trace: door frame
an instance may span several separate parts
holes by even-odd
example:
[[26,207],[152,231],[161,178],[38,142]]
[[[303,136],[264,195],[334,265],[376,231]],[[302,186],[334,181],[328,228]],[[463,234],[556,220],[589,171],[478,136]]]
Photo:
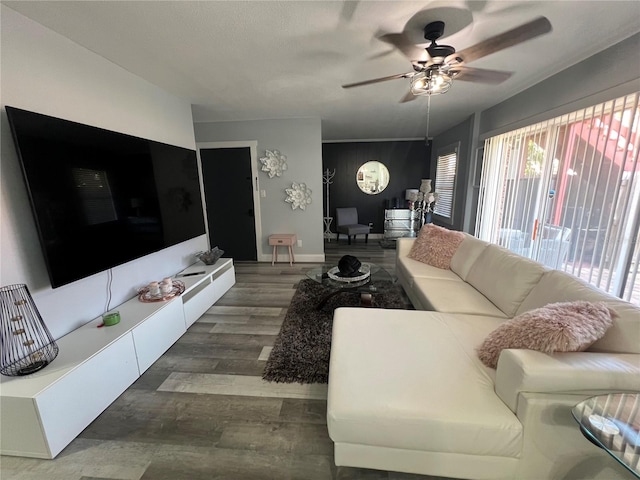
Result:
[[250,158],[252,177],[252,182],[253,202],[255,215],[254,216],[256,241],[256,251],[258,262],[262,258],[263,254],[260,202],[260,197],[257,150],[257,141],[226,141],[224,142],[196,142],[196,148],[199,178],[202,202],[204,207],[205,215],[205,224],[207,239],[209,243],[209,227],[207,219],[207,209],[202,170],[202,162],[200,153],[200,149],[250,148]]

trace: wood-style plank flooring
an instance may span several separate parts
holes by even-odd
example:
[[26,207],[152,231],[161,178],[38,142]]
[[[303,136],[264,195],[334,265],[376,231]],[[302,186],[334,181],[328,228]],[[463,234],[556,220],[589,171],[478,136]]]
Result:
[[[261,380],[262,371],[298,283],[315,264],[308,264],[236,262],[237,283],[154,364],[53,461],[6,456],[0,457],[0,479],[6,480],[111,480],[290,479],[294,480],[361,479],[417,480],[433,477],[334,466],[333,446],[326,429],[326,385],[273,384]],[[326,260],[335,264],[343,254],[355,255],[361,260],[380,264],[395,273],[395,250],[382,249],[372,238],[367,246],[360,241],[350,246],[345,241],[325,243]]]

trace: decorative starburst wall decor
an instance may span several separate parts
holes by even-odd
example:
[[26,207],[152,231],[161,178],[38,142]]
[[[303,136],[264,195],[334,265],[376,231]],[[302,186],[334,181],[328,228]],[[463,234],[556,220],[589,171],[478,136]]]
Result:
[[312,191],[307,187],[305,183],[299,183],[293,182],[291,188],[285,189],[287,196],[284,202],[291,203],[292,211],[299,207],[301,210],[305,210],[306,206],[312,203],[311,197]]
[[268,174],[269,178],[276,176],[280,177],[283,171],[287,170],[287,157],[277,150],[266,150],[266,155],[260,158],[261,163],[263,164],[261,170],[269,173]]

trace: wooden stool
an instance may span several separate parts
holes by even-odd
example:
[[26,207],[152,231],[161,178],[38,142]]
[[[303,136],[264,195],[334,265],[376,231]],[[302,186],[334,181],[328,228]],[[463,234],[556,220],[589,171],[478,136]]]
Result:
[[288,246],[289,253],[290,259],[290,265],[291,267],[294,261],[293,247],[297,240],[296,234],[274,234],[269,236],[269,245],[273,245],[272,260],[272,267],[277,261],[278,254],[277,251],[277,246]]

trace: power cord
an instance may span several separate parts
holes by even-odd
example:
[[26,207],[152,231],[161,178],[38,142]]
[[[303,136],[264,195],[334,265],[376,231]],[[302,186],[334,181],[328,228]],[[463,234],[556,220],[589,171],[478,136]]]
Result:
[[106,304],[105,313],[109,312],[111,300],[112,300],[112,288],[113,276],[112,269],[110,268],[107,273],[108,274],[107,287],[107,299]]

